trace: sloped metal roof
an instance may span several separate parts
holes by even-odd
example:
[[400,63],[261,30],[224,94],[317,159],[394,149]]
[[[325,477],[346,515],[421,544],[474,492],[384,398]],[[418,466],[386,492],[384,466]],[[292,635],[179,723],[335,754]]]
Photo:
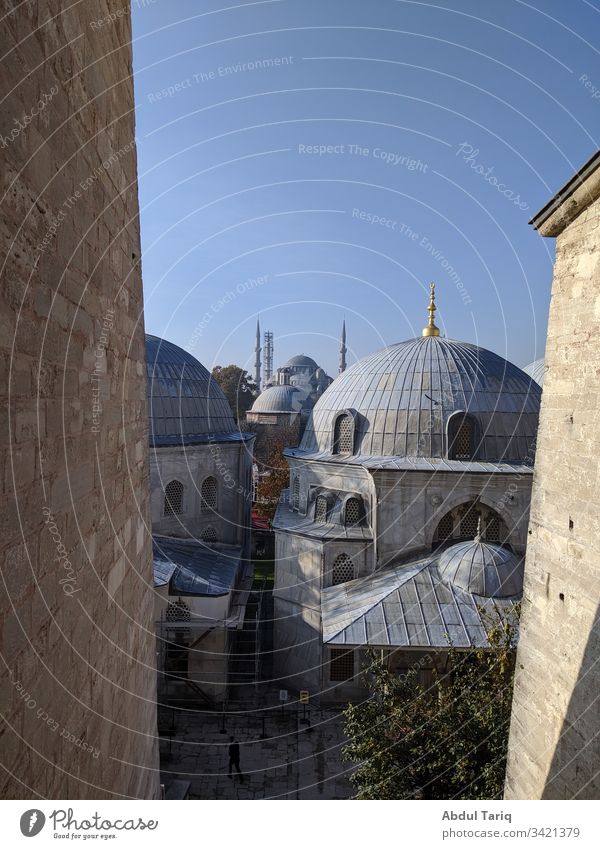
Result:
[[146,335],[146,356],[148,388],[149,436],[151,445],[155,447],[164,444],[186,444],[197,440],[198,435],[231,433],[238,430],[229,405],[219,385],[206,368],[193,356],[181,348],[168,341],[152,335]]
[[336,414],[347,409],[355,411],[356,429],[355,452],[369,456],[438,458],[447,455],[446,432],[449,416],[456,411],[468,412],[476,418],[481,433],[476,458],[485,461],[519,462],[530,456],[536,435],[541,391],[539,386],[518,367],[489,350],[471,344],[433,336],[414,339],[392,345],[364,358],[348,369],[335,380],[315,405],[300,446],[306,452],[313,453],[331,450],[333,421]]
[[228,593],[235,587],[241,568],[242,547],[221,545],[209,546],[199,541],[154,535],[153,540],[154,578],[154,586],[163,586],[169,582],[171,595],[194,596],[219,596]]
[[292,510],[289,504],[289,489],[282,493],[273,522],[273,527],[279,531],[290,531],[300,534],[305,533],[314,538],[319,538],[342,541],[347,540],[361,540],[368,541],[372,539],[372,533],[367,524],[361,525],[346,526],[338,522],[315,522],[311,515],[304,515]]
[[428,558],[322,590],[321,610],[323,627],[323,642],[330,645],[421,648],[448,648],[450,643],[457,648],[483,647],[488,644],[486,628],[482,616],[504,619],[510,617],[514,605],[521,597],[494,599],[476,595],[441,581],[435,562]]
[[287,456],[336,464],[360,465],[371,470],[385,470],[439,472],[479,473],[490,474],[533,474],[533,466],[525,463],[516,463],[448,460],[443,458],[405,457],[396,457],[364,455],[360,454],[350,456],[333,454],[328,451],[311,452],[296,448],[288,448],[283,452]]

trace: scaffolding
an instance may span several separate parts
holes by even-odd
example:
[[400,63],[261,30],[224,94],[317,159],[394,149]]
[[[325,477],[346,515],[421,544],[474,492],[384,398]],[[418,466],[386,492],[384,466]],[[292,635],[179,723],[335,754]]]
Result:
[[273,341],[273,331],[265,331],[264,336],[264,378],[263,385],[269,381],[273,373],[273,350],[274,346]]

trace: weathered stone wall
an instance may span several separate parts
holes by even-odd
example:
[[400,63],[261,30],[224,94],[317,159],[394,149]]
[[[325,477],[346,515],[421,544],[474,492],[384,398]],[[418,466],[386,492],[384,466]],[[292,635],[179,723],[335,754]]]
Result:
[[544,384],[533,489],[525,577],[525,588],[509,749],[506,798],[600,798],[600,739],[598,731],[600,680],[600,631],[598,620],[600,573],[597,545],[600,534],[599,458],[600,351],[598,330],[600,315],[600,201],[594,201],[558,237],[546,352],[547,371]]
[[152,579],[148,500],[148,461],[144,347],[129,11],[125,1],[112,21],[108,0],[87,0],[66,9],[58,0],[3,5],[0,132],[1,227],[0,386],[2,508],[0,512],[0,608],[1,658],[0,797],[94,798],[115,797],[155,797],[158,793]]

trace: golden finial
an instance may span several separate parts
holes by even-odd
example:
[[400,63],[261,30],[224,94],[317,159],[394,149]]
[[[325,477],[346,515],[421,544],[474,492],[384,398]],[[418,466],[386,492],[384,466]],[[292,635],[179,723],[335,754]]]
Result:
[[481,542],[482,534],[482,527],[481,514],[479,514],[477,527],[476,534],[474,540],[477,544]]
[[429,316],[428,324],[422,331],[422,336],[426,337],[431,336],[439,336],[440,332],[434,321],[434,317],[436,309],[435,302],[435,283],[430,283],[430,300],[428,308]]

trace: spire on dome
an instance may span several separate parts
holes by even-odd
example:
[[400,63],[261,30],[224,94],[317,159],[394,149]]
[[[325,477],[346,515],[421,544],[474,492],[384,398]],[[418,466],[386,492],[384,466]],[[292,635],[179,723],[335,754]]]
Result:
[[422,336],[426,337],[431,336],[439,336],[440,334],[439,328],[435,325],[434,318],[436,309],[435,302],[435,283],[430,283],[430,302],[428,307],[429,317],[428,324],[422,331]]

